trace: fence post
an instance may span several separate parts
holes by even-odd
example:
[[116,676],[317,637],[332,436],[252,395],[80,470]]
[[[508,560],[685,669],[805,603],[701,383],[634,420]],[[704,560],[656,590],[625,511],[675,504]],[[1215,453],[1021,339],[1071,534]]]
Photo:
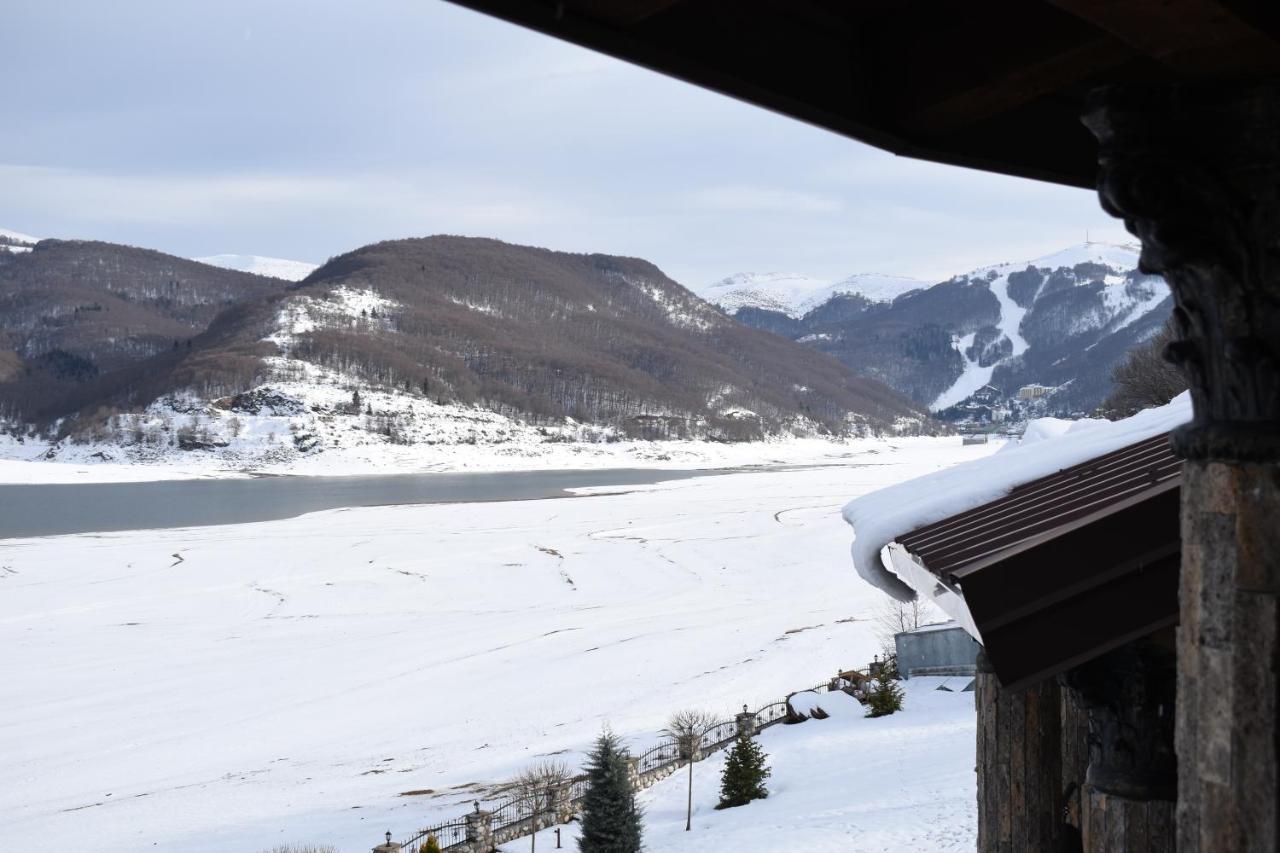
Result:
[[736,715],[737,732],[740,736],[744,733],[749,737],[755,736],[758,732],[756,724],[756,717],[755,713],[748,710],[748,706],[744,704],[742,712]]
[[638,769],[639,761],[639,757],[627,757],[628,775],[628,781],[633,791],[640,791],[642,788],[642,780]]
[[554,819],[554,823],[568,824],[574,816],[576,811],[572,801],[572,782],[559,784],[553,789],[551,801],[553,805],[552,812]]
[[475,801],[475,810],[466,816],[466,838],[468,845],[469,853],[489,853],[494,849],[492,825],[492,812],[481,810],[480,803]]

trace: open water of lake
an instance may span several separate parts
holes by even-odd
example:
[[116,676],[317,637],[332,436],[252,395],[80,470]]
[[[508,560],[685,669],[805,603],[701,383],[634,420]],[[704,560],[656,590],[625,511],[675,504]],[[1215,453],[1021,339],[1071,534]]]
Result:
[[16,485],[0,483],[0,539],[90,532],[228,524],[288,518],[315,511],[349,507],[406,504],[522,500],[567,496],[567,488],[594,486],[629,486],[717,473],[710,470],[604,469],[321,477],[272,477],[219,480],[182,480],[129,483]]

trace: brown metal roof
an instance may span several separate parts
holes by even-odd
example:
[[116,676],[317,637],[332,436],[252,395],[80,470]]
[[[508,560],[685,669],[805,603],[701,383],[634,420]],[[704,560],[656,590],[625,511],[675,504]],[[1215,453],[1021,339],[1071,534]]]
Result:
[[1019,486],[1007,496],[913,531],[897,540],[942,582],[962,594],[1000,681],[1010,687],[1024,686],[1093,658],[1112,648],[1177,621],[1177,581],[1180,558],[1179,503],[1182,468],[1164,433]]
[[[1134,498],[1179,485],[1181,478],[1181,460],[1173,455],[1168,434],[1162,434],[1017,487],[1005,497],[913,531],[897,540],[920,559],[932,572],[941,576],[951,575],[975,563]],[[991,458],[991,464],[1001,464],[998,456]]]

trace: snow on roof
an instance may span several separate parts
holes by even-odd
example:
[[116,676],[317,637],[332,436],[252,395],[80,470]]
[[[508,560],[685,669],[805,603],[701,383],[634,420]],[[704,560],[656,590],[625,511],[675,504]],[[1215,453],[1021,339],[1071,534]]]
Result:
[[1185,392],[1165,406],[1146,410],[1121,421],[1080,422],[1066,432],[1055,428],[1031,431],[1038,439],[1018,446],[1010,446],[995,455],[961,464],[864,495],[845,505],[842,516],[854,528],[853,560],[860,577],[901,600],[913,597],[912,587],[883,566],[881,551],[903,534],[1002,497],[1017,486],[1168,431],[1189,421],[1193,415],[1189,393]]

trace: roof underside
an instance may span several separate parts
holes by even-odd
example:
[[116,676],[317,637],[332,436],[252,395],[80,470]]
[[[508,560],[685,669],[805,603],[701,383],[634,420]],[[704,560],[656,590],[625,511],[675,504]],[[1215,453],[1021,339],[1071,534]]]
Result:
[[1090,188],[1096,171],[1096,145],[1078,119],[1088,91],[1111,82],[1154,82],[1253,75],[1280,72],[1280,5],[1268,0],[985,0],[977,4],[944,0],[452,0],[457,3],[665,73],[903,155]]
[[1091,659],[1119,645],[1177,622],[1178,602],[1180,461],[1174,456],[1165,433],[1017,487],[1008,496],[916,530],[897,540],[942,583],[961,594],[1000,681],[1008,687],[1021,687]]

